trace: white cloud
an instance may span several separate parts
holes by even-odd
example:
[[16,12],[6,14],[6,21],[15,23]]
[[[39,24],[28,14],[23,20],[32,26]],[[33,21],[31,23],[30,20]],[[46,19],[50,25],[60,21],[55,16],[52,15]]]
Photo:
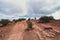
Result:
[[60,19],[60,10],[58,11],[56,11],[56,12],[49,15],[47,16],[52,16],[56,19]]
[[[27,14],[27,5],[26,0],[2,0],[1,2],[3,3],[4,7],[2,5],[3,9],[2,11],[3,11],[7,12],[3,14],[8,14],[6,13],[10,14],[8,13],[13,14],[13,16],[17,15],[18,16],[23,16]],[[14,13],[12,12],[16,10],[16,11],[18,12]],[[22,11],[21,12],[21,10],[22,10]],[[20,11],[20,12],[19,13],[19,11]]]
[[9,16],[2,13],[0,13],[0,19],[4,18],[5,19],[9,19],[14,16]]
[[51,10],[58,6],[60,6],[60,0],[44,0],[46,1],[43,0],[44,6],[43,5],[42,9],[47,10]]
[[[56,16],[56,13],[58,15],[59,13],[57,13],[57,12],[60,12],[55,9],[57,7],[60,6],[60,0],[0,0],[0,1],[2,4],[0,4],[0,7],[1,9],[0,9],[1,11],[0,11],[0,15],[3,15],[2,18],[5,18],[6,15],[6,18],[9,18],[9,17],[12,18],[13,16],[14,18],[18,18],[19,16],[25,16],[25,15],[33,16],[34,15],[35,18],[36,16],[43,16],[43,15],[48,15],[48,14],[51,14],[50,12],[53,12],[52,16],[54,16],[55,18],[58,19],[58,16]],[[57,12],[53,11],[56,10]],[[2,8],[1,8],[2,7]],[[59,9],[58,9],[59,10]],[[30,14],[29,13],[30,13]],[[5,15],[5,16],[4,15]]]
[[27,8],[26,1],[27,0],[4,0],[4,2],[11,3],[17,6],[22,7],[22,9],[26,9]]
[[[32,17],[34,14],[36,18],[37,14],[40,14],[37,16],[41,16],[48,15],[54,13],[56,13],[54,12],[60,10],[59,5],[60,7],[60,0],[30,0],[29,3],[29,7],[31,7],[29,11],[31,12]],[[32,11],[30,11],[30,10],[31,10]]]

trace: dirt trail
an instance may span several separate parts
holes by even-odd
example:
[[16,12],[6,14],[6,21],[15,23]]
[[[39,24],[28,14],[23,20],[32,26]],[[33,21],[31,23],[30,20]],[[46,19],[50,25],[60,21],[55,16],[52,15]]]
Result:
[[[6,40],[6,38],[8,38],[10,34],[11,30],[14,25],[12,24],[10,25],[8,25],[4,27],[0,27],[0,40]],[[14,24],[15,24],[15,23],[14,22]]]
[[21,21],[23,22],[18,22],[14,25],[16,26],[13,26],[10,32],[8,33],[10,33],[8,38],[5,39],[7,40],[39,40],[39,38],[36,33],[32,30],[30,31],[26,31],[25,29],[27,28],[27,24],[26,21]]
[[12,28],[10,33],[9,38],[5,39],[8,40],[40,40],[38,35],[32,30],[28,31],[24,30],[27,28],[27,24],[26,21],[22,21],[22,22],[15,23],[17,24]]
[[26,28],[27,28],[27,25],[25,21],[21,21],[23,22],[17,22],[15,26],[14,26],[12,30],[11,28],[12,31],[10,33],[9,38],[5,39],[8,40],[23,40],[23,33]]
[[33,31],[31,30],[32,31],[27,31],[25,32],[23,38],[24,36],[23,40],[40,40],[38,35]]
[[[46,25],[46,24],[40,24],[34,21],[32,21],[33,24],[33,30],[27,31],[25,29],[27,29],[28,26],[27,25],[26,21],[21,21],[21,22],[18,22],[12,25],[8,25],[8,27],[5,27],[1,29],[0,30],[3,30],[2,33],[0,32],[0,40],[60,40],[60,34],[58,30],[57,31],[55,31],[56,29],[55,29],[51,25]],[[45,27],[52,27],[53,28],[53,30],[44,30]],[[1,38],[1,35],[2,35],[2,38]],[[7,28],[5,29],[5,28]],[[3,35],[2,35],[3,34]]]
[[60,36],[60,33],[56,31],[55,30],[57,29],[51,30],[44,30],[45,27],[49,28],[47,27],[53,27],[51,25],[39,24],[36,22],[31,22],[35,25],[32,27],[36,29],[35,32],[40,38],[42,40],[49,40],[47,39],[52,40],[60,40],[59,38],[60,38],[59,34]]

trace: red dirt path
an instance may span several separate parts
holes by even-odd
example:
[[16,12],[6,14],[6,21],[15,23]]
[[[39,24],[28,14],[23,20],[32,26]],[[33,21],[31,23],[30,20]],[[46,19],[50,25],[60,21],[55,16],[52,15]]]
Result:
[[[53,23],[45,23],[47,24],[42,23],[38,23],[35,21],[31,21],[33,24],[33,30],[28,31],[24,30],[27,29],[28,26],[27,25],[26,21],[23,21],[15,23],[5,26],[7,27],[1,27],[0,30],[0,40],[60,40],[60,27],[53,25],[51,24]],[[44,30],[44,28],[48,28],[49,27],[54,28],[51,30]],[[54,24],[56,24],[55,22]]]

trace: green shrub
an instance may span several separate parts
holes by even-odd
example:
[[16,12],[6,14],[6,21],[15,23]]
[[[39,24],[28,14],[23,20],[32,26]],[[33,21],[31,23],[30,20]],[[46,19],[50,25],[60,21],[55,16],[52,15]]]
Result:
[[7,25],[10,21],[9,19],[1,19],[0,23],[4,25],[3,26]]
[[27,19],[22,18],[17,20],[18,21],[22,21]]
[[17,22],[22,21],[27,19],[22,18],[20,19],[16,19],[18,20],[14,19],[13,21]]
[[47,17],[49,16],[41,16],[43,17],[39,18],[39,22],[46,23],[51,21],[49,20],[56,20],[51,16]]
[[33,29],[32,26],[33,25],[31,21],[27,21],[28,26],[27,30],[29,30]]
[[17,22],[17,20],[15,19],[12,20],[15,22]]
[[55,20],[53,16],[49,16],[49,20]]

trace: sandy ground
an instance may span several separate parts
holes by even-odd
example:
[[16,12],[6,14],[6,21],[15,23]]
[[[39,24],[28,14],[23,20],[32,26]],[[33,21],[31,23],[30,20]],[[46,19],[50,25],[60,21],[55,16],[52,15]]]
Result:
[[[0,40],[60,40],[60,28],[58,27],[53,26],[55,25],[46,24],[38,23],[35,21],[31,21],[33,24],[33,30],[27,31],[26,30],[28,26],[27,25],[26,21],[20,21],[22,22],[13,23],[15,24],[8,25],[5,27],[0,28]],[[50,27],[53,29],[46,29],[44,28],[49,28]]]

